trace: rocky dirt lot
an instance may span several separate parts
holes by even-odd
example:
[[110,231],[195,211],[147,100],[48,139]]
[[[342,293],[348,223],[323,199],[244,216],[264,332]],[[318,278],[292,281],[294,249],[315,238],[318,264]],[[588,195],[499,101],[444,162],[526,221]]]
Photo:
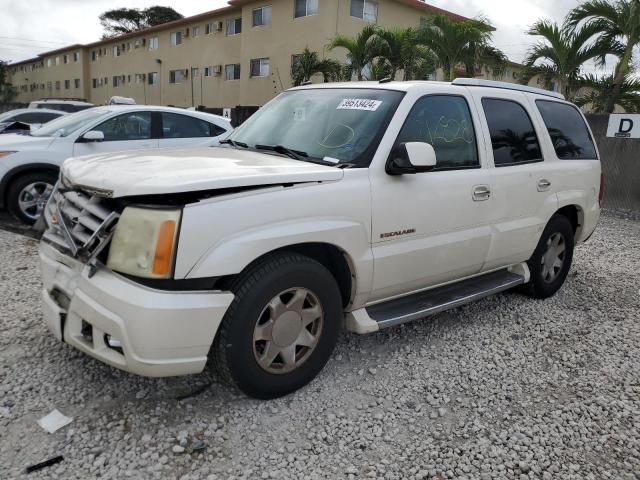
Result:
[[[366,337],[345,333],[330,363],[314,383],[293,395],[270,402],[254,401],[216,383],[212,372],[187,378],[146,379],[119,372],[58,343],[47,333],[40,317],[36,241],[0,230],[0,479],[21,478],[25,467],[60,454],[64,461],[31,474],[28,478],[297,479],[306,478],[465,479],[640,479],[640,222],[605,216],[594,238],[577,250],[574,266],[563,290],[551,300],[537,301],[510,292],[415,323]],[[74,419],[72,423],[51,435],[35,422],[55,408]]]

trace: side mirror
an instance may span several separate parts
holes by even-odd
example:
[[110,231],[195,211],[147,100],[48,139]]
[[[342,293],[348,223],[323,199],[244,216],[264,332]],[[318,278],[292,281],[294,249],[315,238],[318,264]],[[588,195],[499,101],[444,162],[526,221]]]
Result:
[[104,133],[100,131],[94,130],[91,131],[87,132],[80,138],[81,143],[82,142],[88,143],[91,142],[100,142],[104,141]]
[[432,145],[424,142],[406,142],[398,145],[392,152],[386,165],[386,172],[390,175],[412,174],[430,171],[436,166],[437,160],[435,151]]

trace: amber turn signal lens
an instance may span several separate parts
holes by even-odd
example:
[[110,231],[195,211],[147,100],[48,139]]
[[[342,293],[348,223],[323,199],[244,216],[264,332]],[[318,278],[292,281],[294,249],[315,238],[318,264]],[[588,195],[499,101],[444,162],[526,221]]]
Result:
[[173,220],[165,220],[160,226],[156,246],[155,254],[152,271],[156,275],[165,275],[169,273],[171,268],[171,264],[176,227],[176,222]]

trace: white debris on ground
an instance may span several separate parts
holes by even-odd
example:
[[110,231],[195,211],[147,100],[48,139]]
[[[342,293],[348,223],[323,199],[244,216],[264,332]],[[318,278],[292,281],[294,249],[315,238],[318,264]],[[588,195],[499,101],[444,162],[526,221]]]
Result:
[[[0,479],[19,478],[25,467],[62,454],[64,461],[32,473],[29,478],[101,478],[258,479],[262,478],[507,479],[640,479],[640,223],[605,215],[593,239],[578,249],[566,286],[553,299],[538,301],[510,292],[412,324],[365,337],[345,333],[330,363],[312,385],[287,397],[269,402],[253,401],[217,384],[181,401],[175,400],[211,382],[211,374],[169,379],[144,379],[112,369],[56,341],[42,325],[39,303],[40,284],[35,241],[0,230]],[[40,428],[36,421],[56,407],[75,421],[51,435]]]

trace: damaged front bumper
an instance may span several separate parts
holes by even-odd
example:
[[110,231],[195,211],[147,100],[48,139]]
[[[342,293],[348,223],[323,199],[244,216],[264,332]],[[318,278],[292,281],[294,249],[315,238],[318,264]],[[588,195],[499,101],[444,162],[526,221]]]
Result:
[[92,276],[88,265],[61,252],[45,242],[41,242],[39,252],[43,282],[42,299],[43,317],[48,327],[57,338],[103,362],[134,374],[157,377],[199,373],[205,368],[209,350],[221,321],[234,296],[226,292],[181,292],[157,290],[140,285],[105,268],[98,268]]

